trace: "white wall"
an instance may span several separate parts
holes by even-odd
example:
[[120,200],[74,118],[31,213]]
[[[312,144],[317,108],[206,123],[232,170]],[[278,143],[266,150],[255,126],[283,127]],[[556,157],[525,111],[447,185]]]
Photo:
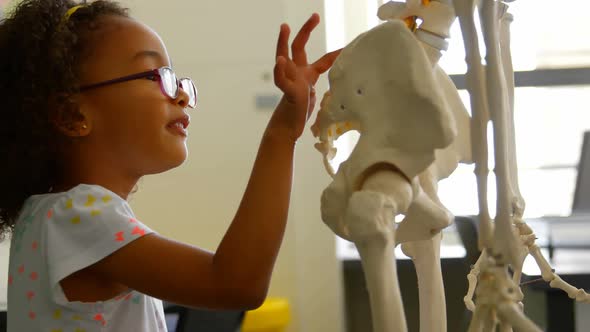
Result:
[[0,271],[3,271],[0,274],[0,311],[6,310],[7,306],[7,292],[8,274],[9,254],[10,240],[7,236],[4,241],[0,241]]
[[[245,188],[261,135],[273,109],[258,110],[255,106],[255,95],[279,95],[272,82],[275,46],[280,23],[290,23],[295,33],[312,12],[323,14],[323,1],[267,0],[242,1],[122,0],[132,11],[132,15],[154,28],[164,39],[178,75],[192,77],[199,89],[199,109],[192,113],[189,142],[189,158],[183,166],[170,172],[145,178],[140,183],[140,190],[130,200],[137,215],[146,223],[164,235],[212,250],[216,248],[233,217]],[[294,187],[288,227],[272,280],[270,295],[288,298],[292,306],[293,321],[287,331],[344,331],[340,265],[336,259],[334,237],[321,222],[319,212],[319,199],[321,191],[330,180],[323,170],[319,156],[313,148],[313,141],[307,129],[297,148]],[[325,27],[320,25],[310,40],[308,50],[311,59],[316,59],[325,53]],[[0,248],[0,266],[8,267],[7,241]],[[318,94],[322,95],[327,83],[323,78],[317,85]],[[6,296],[4,287],[0,287],[0,308]],[[0,285],[6,285],[4,272],[0,277]]]
[[[122,2],[131,7],[133,15],[158,31],[167,46],[178,74],[192,77],[199,91],[199,108],[192,114],[189,141],[189,158],[183,166],[167,173],[146,177],[140,184],[140,191],[130,200],[135,212],[145,222],[164,235],[212,250],[215,249],[233,217],[245,188],[261,135],[271,114],[272,110],[257,110],[254,103],[256,94],[279,94],[272,82],[275,46],[281,22],[290,23],[294,34],[313,11],[323,16],[323,1],[268,0],[242,1],[183,1],[127,0]],[[319,213],[319,196],[329,180],[323,169],[319,153],[315,151],[310,133],[307,129],[297,148],[293,194],[288,227],[272,280],[270,295],[288,298],[292,306],[293,320],[289,331],[343,331],[344,327],[340,266],[336,259],[334,235],[322,224]],[[325,52],[325,30],[322,24],[310,39],[308,51],[311,59],[316,59]],[[327,85],[324,78],[318,84],[318,94],[323,94]]]

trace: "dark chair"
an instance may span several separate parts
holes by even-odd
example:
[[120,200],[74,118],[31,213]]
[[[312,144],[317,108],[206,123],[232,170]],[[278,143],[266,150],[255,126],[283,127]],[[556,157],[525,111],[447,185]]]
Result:
[[466,264],[470,265],[475,264],[481,253],[478,247],[478,216],[455,216],[455,223],[457,231],[466,251]]
[[164,309],[168,326],[169,332],[239,332],[245,315],[245,311],[219,311],[189,308],[169,303],[164,303]]
[[[455,216],[455,225],[460,238],[466,251],[466,255],[464,263],[467,267],[467,271],[471,271],[471,266],[476,263],[481,253],[478,247],[478,216]],[[461,323],[461,331],[467,331],[471,320],[472,314],[468,309],[465,309],[464,316]]]
[[7,330],[7,312],[5,311],[0,311],[0,332],[6,332]]

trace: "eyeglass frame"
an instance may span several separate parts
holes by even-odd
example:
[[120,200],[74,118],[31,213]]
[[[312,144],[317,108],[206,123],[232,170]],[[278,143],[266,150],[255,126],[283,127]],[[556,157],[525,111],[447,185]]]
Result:
[[[82,92],[106,86],[144,78],[149,79],[150,76],[154,76],[158,78],[151,81],[158,81],[162,93],[166,96],[170,98],[175,99],[178,97],[180,89],[184,90],[182,87],[181,81],[186,80],[190,82],[193,87],[195,91],[195,105],[191,106],[190,103],[190,99],[188,103],[187,101],[187,106],[191,108],[196,108],[197,93],[197,89],[192,79],[188,77],[181,78],[177,78],[175,73],[171,68],[167,66],[163,66],[158,68],[138,73],[120,77],[96,83],[86,85],[79,87],[79,91]],[[160,74],[160,70],[169,69],[174,75],[176,79],[177,88],[175,96],[171,96],[165,91],[162,80],[162,75]]]

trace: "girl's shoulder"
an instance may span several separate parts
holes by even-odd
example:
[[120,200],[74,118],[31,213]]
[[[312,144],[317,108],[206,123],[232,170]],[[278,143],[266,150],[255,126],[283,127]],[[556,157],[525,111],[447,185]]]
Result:
[[35,202],[44,201],[54,201],[62,199],[70,199],[75,198],[92,196],[90,199],[95,196],[98,196],[105,201],[109,201],[113,199],[119,201],[126,201],[115,193],[108,189],[102,186],[94,184],[79,184],[66,191],[56,192],[51,192],[40,194],[30,195],[25,202],[25,206],[30,205]]
[[21,215],[27,215],[36,214],[43,210],[47,210],[48,215],[61,210],[73,210],[89,208],[95,206],[95,203],[104,205],[106,204],[114,206],[125,206],[125,211],[129,208],[126,200],[110,190],[102,186],[94,184],[78,184],[78,185],[66,191],[45,193],[32,195],[27,198],[24,203],[21,211]]
[[90,199],[95,198],[99,198],[106,202],[110,202],[111,200],[120,201],[126,201],[115,193],[108,189],[100,185],[94,184],[80,184],[62,193],[62,195],[70,198],[75,197],[82,197]]

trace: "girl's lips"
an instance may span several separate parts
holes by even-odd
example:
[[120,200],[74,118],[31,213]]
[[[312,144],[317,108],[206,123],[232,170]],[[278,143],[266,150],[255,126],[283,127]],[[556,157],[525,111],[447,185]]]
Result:
[[181,136],[186,137],[188,136],[187,131],[187,127],[189,126],[190,122],[190,118],[187,114],[183,114],[183,115],[168,123],[169,124],[165,127],[168,129],[173,133]]
[[180,123],[176,122],[176,123],[168,125],[166,128],[170,131],[176,135],[181,135],[179,136],[187,137],[188,135],[187,131]]
[[186,114],[170,122],[168,125],[169,126],[177,125],[179,122],[184,129],[188,128],[188,127],[190,123],[190,117]]

